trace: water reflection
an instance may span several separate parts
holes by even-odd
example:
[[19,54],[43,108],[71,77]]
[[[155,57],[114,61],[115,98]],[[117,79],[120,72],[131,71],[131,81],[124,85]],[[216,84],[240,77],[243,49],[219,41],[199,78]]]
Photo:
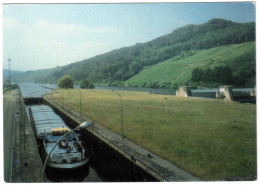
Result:
[[38,84],[32,83],[19,83],[18,86],[19,84],[22,94],[22,96],[25,98],[39,98],[43,96],[43,95],[53,91],[51,89],[45,88]]

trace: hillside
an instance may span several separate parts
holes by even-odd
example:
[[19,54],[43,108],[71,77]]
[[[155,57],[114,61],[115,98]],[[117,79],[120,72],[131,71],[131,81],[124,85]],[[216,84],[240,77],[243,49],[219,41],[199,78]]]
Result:
[[[9,79],[9,70],[7,69],[3,69],[3,80]],[[11,70],[10,72],[11,74],[11,78],[16,75],[18,74],[22,74],[25,72],[15,70]]]
[[[86,79],[97,84],[120,85],[129,80],[133,82],[131,78],[138,74],[142,69],[147,70],[151,66],[162,63],[168,60],[177,60],[176,56],[181,58],[190,56],[196,53],[200,50],[203,50],[231,44],[238,44],[246,42],[255,41],[255,23],[236,23],[221,19],[213,19],[203,24],[197,25],[188,25],[175,30],[171,33],[142,44],[140,43],[130,47],[121,48],[89,59],[74,63],[55,69],[47,75],[39,76],[37,77],[36,81],[41,82],[55,83],[58,79],[64,75],[70,75],[74,80],[79,81]],[[31,80],[34,78],[32,77],[26,76]]]
[[246,42],[248,43],[230,45],[222,46],[205,50],[194,51],[192,56],[178,56],[165,61],[161,63],[150,66],[145,67],[142,71],[133,77],[126,81],[127,86],[132,86],[147,87],[151,86],[156,87],[156,85],[159,87],[164,87],[171,84],[175,84],[175,86],[185,84],[189,84],[192,76],[192,72],[195,68],[206,69],[208,68],[213,69],[218,66],[224,66],[228,65],[235,73],[239,68],[241,66],[237,66],[237,62],[244,59],[242,57],[247,56],[249,61],[254,67],[255,59],[255,42]]
[[45,69],[41,70],[29,71],[24,72],[20,74],[16,74],[12,76],[12,80],[18,81],[21,82],[29,82],[42,83],[54,81],[56,79],[53,79],[52,74],[55,71],[59,69],[58,66],[57,68]]

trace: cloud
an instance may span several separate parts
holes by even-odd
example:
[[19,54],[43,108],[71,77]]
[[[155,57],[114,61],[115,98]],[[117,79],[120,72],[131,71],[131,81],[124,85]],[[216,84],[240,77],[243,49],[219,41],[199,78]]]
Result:
[[18,26],[19,28],[19,23],[16,19],[10,18],[4,18],[3,21],[4,29],[8,30],[12,30],[17,28]]
[[[13,69],[26,70],[31,70],[49,68],[64,65],[91,57],[95,56],[95,55],[109,51],[116,48],[111,48],[110,38],[117,35],[117,29],[112,27],[104,26],[95,27],[91,26],[62,23],[51,23],[46,19],[39,20],[32,25],[23,24],[12,18],[3,18],[3,54],[4,58],[12,58],[13,64]],[[4,68],[7,68],[6,64],[4,62]]]
[[82,25],[68,24],[57,24],[51,23],[46,20],[38,20],[33,27],[34,33],[37,33],[37,37],[38,36],[55,39],[56,40],[58,39],[71,41],[73,40],[77,42],[78,40],[82,41],[83,40],[88,40],[92,38],[97,38],[103,37],[103,35],[111,34],[115,34],[118,30],[112,27],[102,26],[98,27]]

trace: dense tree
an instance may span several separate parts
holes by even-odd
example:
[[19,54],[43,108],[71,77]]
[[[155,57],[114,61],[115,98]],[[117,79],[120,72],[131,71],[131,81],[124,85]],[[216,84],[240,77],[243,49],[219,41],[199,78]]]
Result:
[[132,74],[137,74],[138,72],[142,70],[142,66],[136,61],[130,64],[130,72],[134,73]]
[[202,79],[203,74],[203,70],[198,68],[196,68],[192,71],[192,75],[191,80],[195,82],[200,82]]
[[84,80],[82,80],[80,84],[80,88],[85,89],[94,89],[94,87],[93,83],[92,83],[86,79]]
[[191,79],[193,82],[202,83],[213,83],[228,84],[232,84],[234,80],[233,73],[233,72],[229,66],[218,66],[213,69],[208,68],[203,70],[198,68],[196,68],[192,71],[192,75]]
[[74,81],[72,79],[69,75],[66,75],[62,77],[58,80],[58,86],[59,88],[63,88],[68,89],[69,88],[73,88]]

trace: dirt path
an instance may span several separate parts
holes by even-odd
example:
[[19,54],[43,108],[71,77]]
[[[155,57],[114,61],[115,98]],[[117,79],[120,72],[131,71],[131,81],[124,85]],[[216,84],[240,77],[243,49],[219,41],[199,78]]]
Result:
[[4,122],[3,126],[4,130],[4,179],[6,182],[10,182],[11,159],[13,137],[13,127],[15,111],[16,99],[18,95],[18,91],[17,90],[14,90],[4,93],[3,100],[3,116]]

